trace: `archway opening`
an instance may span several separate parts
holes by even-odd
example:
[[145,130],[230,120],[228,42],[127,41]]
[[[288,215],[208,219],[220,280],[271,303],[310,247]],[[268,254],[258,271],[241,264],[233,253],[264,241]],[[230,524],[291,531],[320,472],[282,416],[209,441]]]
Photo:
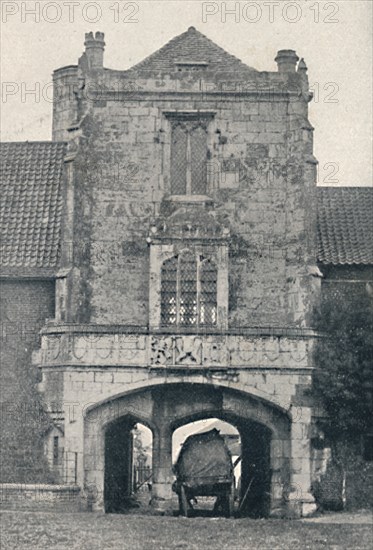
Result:
[[[226,507],[225,490],[229,498],[229,488],[223,477],[229,483],[233,501],[237,499],[237,492],[241,476],[241,439],[239,431],[231,424],[217,418],[207,418],[187,423],[174,430],[172,438],[172,455],[174,467],[175,479],[174,487],[179,489],[178,484],[181,473],[177,468],[186,452],[200,453],[205,460],[201,461],[201,457],[196,456],[193,464],[189,464],[191,480],[187,484],[192,483],[195,491],[201,494],[188,499],[188,514],[207,516],[226,514],[228,511]],[[215,431],[217,438],[221,437],[221,444],[227,449],[228,453],[217,456],[216,444],[220,442],[215,439]],[[194,445],[196,450],[187,451],[187,445]],[[179,504],[182,508],[181,498],[179,493]],[[199,482],[199,488],[193,484]],[[216,494],[202,494],[211,492]]]
[[[151,493],[146,510],[167,513],[178,508],[178,496],[172,490],[173,480],[172,434],[179,428],[196,421],[218,419],[233,426],[239,432],[241,448],[241,483],[236,478],[238,503],[235,511],[241,516],[264,517],[275,511],[280,512],[284,504],[285,491],[290,481],[290,420],[284,412],[253,395],[214,385],[190,384],[164,384],[119,396],[114,400],[107,401],[89,411],[85,421],[84,446],[84,479],[86,487],[97,487],[97,494],[92,499],[92,509],[110,512],[128,512],[133,501],[134,485],[134,431],[139,422],[152,430],[153,441]],[[174,444],[174,456],[178,453]],[[172,503],[175,496],[176,507]],[[150,442],[145,445],[150,448]]]
[[105,432],[105,464],[104,487],[104,497],[105,513],[125,513],[148,505],[150,497],[152,470],[151,471],[152,459],[153,436],[151,429],[146,426],[133,417],[127,416],[110,423]]
[[[200,495],[193,498],[188,498],[188,514],[195,516],[208,516],[227,515],[257,517],[265,517],[269,514],[271,499],[271,431],[262,424],[247,419],[231,418],[227,415],[217,417],[213,416],[183,424],[174,430],[172,438],[172,454],[175,477],[174,487],[178,489],[179,505],[179,512],[184,513],[178,482],[180,475],[178,468],[179,459],[185,447],[185,442],[198,439],[194,435],[207,435],[216,429],[224,441],[224,445],[228,450],[231,462],[233,475],[232,482],[233,504],[228,504],[228,495],[222,499],[217,486],[212,488],[212,494],[216,488],[216,495]],[[214,481],[214,461],[213,450],[211,447],[211,467],[207,464],[202,468],[208,468],[212,485]],[[188,497],[194,497],[191,491]],[[195,493],[201,488],[197,487]]]
[[144,424],[137,422],[132,431],[133,443],[133,459],[132,482],[132,487],[133,495],[141,506],[148,506],[151,492],[152,476],[153,435],[151,430]]

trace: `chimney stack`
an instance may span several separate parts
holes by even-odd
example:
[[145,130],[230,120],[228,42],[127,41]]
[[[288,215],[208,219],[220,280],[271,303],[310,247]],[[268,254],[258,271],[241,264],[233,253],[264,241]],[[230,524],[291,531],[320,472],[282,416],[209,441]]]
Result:
[[85,33],[85,51],[89,69],[94,70],[103,69],[103,59],[105,43],[104,40],[104,33],[100,32],[96,32],[94,37],[93,32]]
[[299,59],[299,58],[294,50],[279,50],[275,59],[278,65],[278,73],[291,73],[296,71],[296,65]]

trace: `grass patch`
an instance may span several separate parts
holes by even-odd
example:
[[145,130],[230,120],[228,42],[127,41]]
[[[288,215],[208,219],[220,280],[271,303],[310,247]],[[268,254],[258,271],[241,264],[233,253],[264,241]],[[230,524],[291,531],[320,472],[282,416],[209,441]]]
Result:
[[359,523],[323,523],[299,521],[208,518],[181,518],[127,515],[111,515],[82,513],[78,514],[61,514],[50,512],[19,512],[11,511],[2,513],[1,548],[5,550],[40,550],[46,548],[53,550],[170,550],[178,549],[197,550],[276,550],[339,549],[370,550],[373,546],[372,525]]

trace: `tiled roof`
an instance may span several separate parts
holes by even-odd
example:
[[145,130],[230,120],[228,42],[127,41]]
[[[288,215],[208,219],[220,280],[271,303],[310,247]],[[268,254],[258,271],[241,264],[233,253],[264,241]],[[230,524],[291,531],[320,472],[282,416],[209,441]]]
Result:
[[156,72],[175,72],[175,63],[189,62],[204,63],[208,63],[208,70],[223,72],[235,72],[240,71],[247,72],[256,70],[244,64],[237,58],[227,52],[193,27],[190,27],[187,31],[175,37],[157,51],[130,69],[137,72],[145,71]]
[[56,267],[58,262],[62,207],[62,190],[63,162],[65,151],[65,144],[57,142],[15,142],[0,144],[0,160],[1,164],[0,179],[1,204],[0,209],[1,250],[1,266],[7,268],[15,267],[24,268],[49,268]]
[[321,263],[338,265],[345,264],[373,264],[373,187],[319,187],[317,192],[318,204],[318,259]]

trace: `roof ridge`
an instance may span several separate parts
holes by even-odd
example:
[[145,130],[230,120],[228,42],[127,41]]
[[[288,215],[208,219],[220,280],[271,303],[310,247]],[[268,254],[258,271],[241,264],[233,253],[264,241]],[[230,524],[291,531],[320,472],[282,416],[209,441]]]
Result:
[[194,27],[189,27],[187,32],[190,32],[191,28],[196,34],[198,34],[205,39],[212,45],[217,48],[223,53],[238,61],[244,65],[245,65],[240,58],[237,57],[227,51],[207,36]]
[[[191,26],[184,32],[172,38],[157,50],[138,63],[128,69],[128,71],[133,71],[140,70],[151,64],[152,61],[160,58],[165,54],[168,54],[171,48],[175,48],[189,36],[194,36],[205,41],[215,52],[219,52],[227,58],[227,57],[233,62],[239,63],[243,68],[255,71],[257,70],[245,64],[241,59],[228,52],[222,47],[197,29],[195,27]],[[167,55],[165,55],[164,61],[167,61]]]

